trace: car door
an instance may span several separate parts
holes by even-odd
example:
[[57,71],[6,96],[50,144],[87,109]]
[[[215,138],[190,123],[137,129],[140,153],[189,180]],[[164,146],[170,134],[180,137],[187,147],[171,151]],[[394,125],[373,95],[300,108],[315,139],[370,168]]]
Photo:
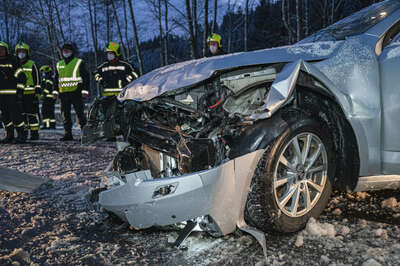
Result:
[[392,38],[384,48],[379,58],[380,65],[382,109],[382,170],[384,174],[400,174],[400,33],[397,32],[394,38]]

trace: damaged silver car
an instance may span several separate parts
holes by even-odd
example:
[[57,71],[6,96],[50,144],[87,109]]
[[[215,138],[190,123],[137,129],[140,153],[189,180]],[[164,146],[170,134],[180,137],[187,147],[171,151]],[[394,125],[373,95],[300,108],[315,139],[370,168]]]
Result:
[[293,232],[303,228],[310,217],[316,217],[324,210],[333,189],[358,191],[399,187],[400,157],[400,17],[400,1],[388,0],[370,6],[318,32],[295,45],[188,61],[157,69],[137,79],[127,86],[117,98],[98,99],[90,109],[88,125],[84,129],[83,142],[123,135],[125,141],[116,155],[106,179],[107,183],[98,196],[100,205],[138,229],[174,224],[185,221],[192,227],[196,225],[216,236],[229,234],[238,227],[242,229],[276,230],[282,232]]

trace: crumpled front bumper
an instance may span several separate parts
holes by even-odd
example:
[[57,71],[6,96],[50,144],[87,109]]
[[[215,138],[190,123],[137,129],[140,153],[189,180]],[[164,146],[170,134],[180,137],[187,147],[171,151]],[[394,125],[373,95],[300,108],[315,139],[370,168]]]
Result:
[[110,172],[106,174],[109,182],[115,184],[109,189],[99,193],[99,204],[107,210],[112,212],[135,228],[142,229],[154,226],[165,226],[204,216],[210,216],[219,234],[225,235],[234,231],[237,224],[243,221],[243,215],[251,180],[258,162],[264,150],[259,150],[226,162],[218,167],[177,177],[153,179],[149,170],[127,174],[122,178],[118,172]]

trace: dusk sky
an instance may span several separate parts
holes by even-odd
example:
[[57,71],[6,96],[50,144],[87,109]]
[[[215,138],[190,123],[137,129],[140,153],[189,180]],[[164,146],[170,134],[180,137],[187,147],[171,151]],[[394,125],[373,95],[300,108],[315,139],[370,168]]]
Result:
[[[150,38],[157,34],[158,34],[158,25],[152,18],[153,15],[149,7],[148,1],[144,0],[135,0],[135,14],[139,23],[139,28],[147,38]],[[229,5],[229,2],[233,6],[237,7],[245,2],[245,0],[218,0],[219,4],[218,17],[220,23],[225,12]],[[185,7],[184,0],[170,0],[171,3],[177,7],[180,7],[181,12],[185,12]],[[173,8],[169,8],[169,15],[171,19],[175,17],[180,17],[179,13],[175,10]],[[214,6],[214,1],[209,1],[209,5],[210,11],[209,17],[211,20]],[[203,13],[203,1],[199,0],[198,3],[199,4],[198,8],[199,12]],[[250,5],[252,5],[260,0],[250,0]],[[177,28],[174,32],[182,33],[182,30]]]
[[[137,25],[140,36],[139,35],[140,41],[144,41],[153,37],[158,34],[158,24],[154,14],[150,7],[149,1],[143,0],[135,0],[133,2]],[[172,33],[183,35],[184,31],[173,23],[174,19],[182,20],[182,16],[178,12],[186,13],[185,4],[183,0],[169,0],[173,5],[179,8],[179,12],[173,8],[169,6],[169,26]],[[219,4],[218,15],[218,22],[220,23],[224,14],[229,6],[229,4],[237,8],[245,2],[245,0],[218,0]],[[72,11],[78,15],[76,16],[82,18],[77,20],[74,22],[80,25],[84,24],[87,28],[86,31],[90,31],[90,26],[88,22],[89,15],[85,4],[81,4],[83,5]],[[200,16],[200,24],[203,24],[203,0],[198,0],[198,9]],[[209,0],[209,20],[211,20],[214,7],[214,1]],[[250,0],[249,3],[250,7],[256,5],[260,0]],[[121,22],[122,20],[122,10],[120,10]],[[85,36],[85,32],[81,32],[81,36]],[[86,13],[82,17],[82,12]],[[81,20],[86,20],[83,24]],[[75,28],[81,28],[80,26]]]

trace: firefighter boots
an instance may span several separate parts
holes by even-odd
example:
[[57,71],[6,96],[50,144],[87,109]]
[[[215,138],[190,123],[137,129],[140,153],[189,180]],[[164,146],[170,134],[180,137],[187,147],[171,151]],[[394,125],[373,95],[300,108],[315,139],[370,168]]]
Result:
[[70,131],[66,131],[64,137],[60,138],[60,141],[68,141],[73,140],[72,132]]
[[15,138],[14,142],[18,144],[21,144],[26,142],[26,132],[23,127],[18,127],[16,128],[17,132],[17,138]]

